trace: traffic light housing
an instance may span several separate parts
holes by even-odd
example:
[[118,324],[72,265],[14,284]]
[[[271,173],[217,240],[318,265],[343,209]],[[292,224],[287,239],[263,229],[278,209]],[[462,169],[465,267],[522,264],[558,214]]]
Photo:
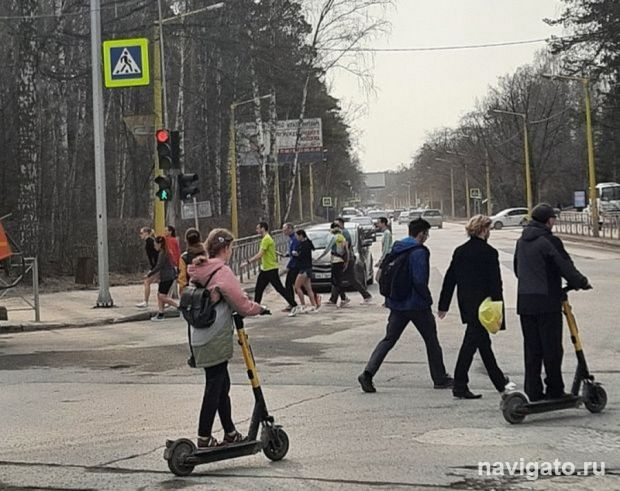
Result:
[[170,144],[171,146],[172,168],[180,169],[180,152],[181,136],[179,130],[170,131]]
[[198,175],[194,173],[190,173],[188,174],[181,174],[178,176],[179,190],[179,195],[181,200],[189,200],[199,192],[198,181]]
[[154,179],[159,188],[156,194],[160,201],[164,202],[172,200],[172,192],[171,190],[172,186],[172,182],[170,177],[166,176],[159,176]]
[[156,131],[155,135],[157,143],[157,149],[159,168],[163,170],[169,170],[173,165],[173,152],[172,148],[170,131],[165,129],[160,129]]

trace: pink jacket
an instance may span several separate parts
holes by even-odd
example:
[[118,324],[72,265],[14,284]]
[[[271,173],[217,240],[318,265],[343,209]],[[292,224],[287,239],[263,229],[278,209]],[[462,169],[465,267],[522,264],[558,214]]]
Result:
[[250,300],[242,288],[239,281],[231,269],[227,266],[223,260],[216,258],[211,258],[197,266],[193,264],[189,266],[188,271],[192,282],[204,285],[211,275],[216,271],[208,284],[208,288],[212,295],[212,300],[215,301],[219,300],[221,294],[233,310],[243,316],[251,316],[260,314],[261,310],[261,305]]

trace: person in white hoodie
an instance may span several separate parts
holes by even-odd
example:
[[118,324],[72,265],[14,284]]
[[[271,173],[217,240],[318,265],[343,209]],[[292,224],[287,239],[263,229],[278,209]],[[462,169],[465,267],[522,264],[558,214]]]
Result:
[[205,243],[205,247],[208,257],[198,255],[188,269],[192,282],[201,285],[209,290],[213,302],[217,302],[215,323],[207,329],[190,328],[190,340],[196,367],[205,369],[206,383],[199,420],[197,444],[199,449],[221,445],[212,435],[212,429],[216,413],[218,414],[225,433],[221,444],[233,443],[242,441],[246,438],[237,431],[232,419],[231,403],[229,395],[230,387],[230,379],[228,371],[228,361],[233,355],[234,311],[242,316],[253,316],[261,314],[266,309],[259,304],[250,300],[245,293],[238,279],[227,264],[232,255],[232,244],[234,237],[228,230],[219,228],[211,231]]

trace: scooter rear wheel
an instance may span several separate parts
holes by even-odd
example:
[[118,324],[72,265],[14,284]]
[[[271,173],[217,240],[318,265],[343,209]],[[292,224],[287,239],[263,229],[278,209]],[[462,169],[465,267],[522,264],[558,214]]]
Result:
[[279,461],[285,457],[289,449],[289,438],[285,431],[281,428],[272,428],[269,435],[265,440],[265,444],[263,448],[263,452],[267,458],[273,461]]
[[194,471],[194,466],[186,464],[186,459],[193,454],[196,449],[192,441],[185,440],[175,444],[171,450],[169,458],[167,459],[169,470],[174,474],[181,477],[190,475]]
[[514,393],[512,394],[508,394],[502,402],[502,410],[505,420],[511,424],[520,424],[525,418],[525,414],[522,413],[523,409],[527,403],[527,401],[524,396],[518,393]]
[[597,383],[592,383],[584,385],[584,406],[592,413],[599,413],[603,411],[607,403],[607,394],[603,387]]

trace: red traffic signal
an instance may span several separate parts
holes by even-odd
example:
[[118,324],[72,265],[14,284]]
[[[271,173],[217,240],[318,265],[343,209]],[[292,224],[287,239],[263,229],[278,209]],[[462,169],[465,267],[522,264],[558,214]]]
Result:
[[155,136],[158,143],[165,143],[169,142],[170,138],[170,135],[168,130],[164,129],[160,129],[156,131]]

